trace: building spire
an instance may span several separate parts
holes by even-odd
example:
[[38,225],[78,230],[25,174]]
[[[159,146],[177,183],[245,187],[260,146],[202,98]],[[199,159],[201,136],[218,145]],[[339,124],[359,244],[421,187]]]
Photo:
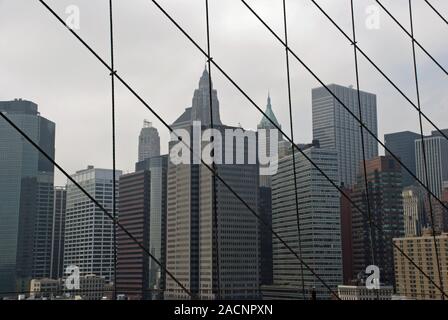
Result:
[[281,127],[272,109],[270,91],[268,91],[267,103],[266,107],[265,114],[262,119],[258,126],[258,128],[262,128],[266,129],[271,128],[275,128],[275,127],[272,123],[273,121],[280,129]]

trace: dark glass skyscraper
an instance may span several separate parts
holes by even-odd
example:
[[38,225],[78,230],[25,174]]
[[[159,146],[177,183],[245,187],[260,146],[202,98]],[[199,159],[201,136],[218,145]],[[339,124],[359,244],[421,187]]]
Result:
[[51,278],[56,279],[62,278],[64,273],[63,266],[64,241],[65,229],[66,198],[67,192],[65,187],[54,187],[54,203],[53,214],[52,237],[51,266]]
[[[26,291],[31,277],[49,277],[51,260],[51,240],[53,205],[53,191],[54,169],[52,164],[46,159],[13,128],[1,118],[0,121],[0,249],[0,291]],[[55,151],[55,124],[41,116],[35,103],[23,100],[0,102],[0,110],[53,158]]]
[[[385,284],[394,285],[394,267],[392,239],[402,237],[404,233],[401,174],[401,169],[398,163],[390,156],[381,156],[366,161],[366,169],[369,192],[369,203],[366,196],[363,168],[361,163],[357,182],[352,193],[352,200],[363,212],[353,208],[352,221],[353,247],[353,265],[354,279],[365,272],[367,266],[375,264],[380,270],[380,282]],[[370,204],[372,225],[368,215],[368,204]]]
[[[416,133],[408,131],[400,132],[387,134],[384,136],[385,142],[386,147],[395,155],[399,157],[403,164],[415,174],[416,174],[416,163],[415,144],[415,140],[419,139],[420,135]],[[404,169],[402,168],[403,187],[407,187],[415,183],[415,179]],[[388,151],[386,151],[386,155],[390,155]]]

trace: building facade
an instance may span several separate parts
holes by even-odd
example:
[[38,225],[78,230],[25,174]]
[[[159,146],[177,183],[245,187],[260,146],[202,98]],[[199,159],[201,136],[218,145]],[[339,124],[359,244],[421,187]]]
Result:
[[[396,156],[399,157],[400,161],[416,176],[416,164],[415,145],[415,141],[422,137],[418,134],[413,132],[407,131],[399,132],[387,134],[384,137],[386,147]],[[410,175],[408,171],[403,168],[402,167],[403,187],[407,187],[415,184],[415,178]],[[386,155],[390,155],[390,154],[386,149]]]
[[[354,280],[364,273],[368,265],[377,265],[380,270],[380,282],[386,285],[394,285],[394,268],[392,238],[404,236],[404,227],[403,216],[401,167],[391,156],[380,156],[366,162],[366,171],[369,190],[369,200],[366,195],[363,168],[361,168],[357,183],[354,187],[352,194],[352,199],[361,212],[353,206],[352,222],[353,244],[353,262]],[[369,206],[371,215],[369,220]]]
[[[113,281],[114,275],[114,241],[113,232],[114,226],[111,218],[109,217],[89,199],[84,194],[80,189],[69,180],[67,183],[67,195],[64,252],[64,270],[71,265],[79,267],[81,276],[88,275],[93,275],[104,278],[108,282]],[[89,165],[88,168],[77,172],[71,176],[80,185],[92,196],[112,215],[114,214],[113,207],[113,170],[95,168]],[[122,172],[118,170],[116,171],[117,191],[118,189],[118,182]]]
[[444,181],[448,181],[448,140],[437,132],[433,132],[431,136],[427,136],[422,140],[422,139],[415,140],[416,164],[417,177],[426,185],[426,175],[424,161],[425,158],[423,152],[423,141],[424,142],[426,157],[426,167],[428,175],[428,187],[436,197],[440,197],[442,194]]
[[160,139],[158,131],[155,127],[152,126],[152,123],[145,120],[143,127],[140,132],[139,138],[138,151],[138,160],[141,161],[148,159],[152,157],[160,156]]
[[58,279],[62,278],[64,274],[63,265],[64,249],[65,227],[66,201],[67,192],[65,187],[55,187],[54,190],[53,221],[52,226],[52,239],[51,262],[51,270],[50,274],[52,279]]
[[[151,176],[149,171],[145,170],[134,173],[122,175],[119,182],[119,221],[121,225],[137,239],[141,244],[149,244],[150,210],[150,198]],[[124,294],[131,299],[141,300],[142,299],[148,299],[151,293],[149,283],[149,271],[150,259],[149,255],[140,248],[122,229],[117,229],[117,251],[116,282],[117,294]]]
[[402,193],[403,202],[404,236],[409,237],[420,236],[423,228],[426,224],[426,192],[421,188],[415,185],[405,187]]
[[[187,156],[190,160],[190,164],[176,164],[169,160],[168,167],[167,190],[167,236],[166,266],[175,277],[198,298],[203,299],[242,299],[257,298],[259,294],[260,269],[259,256],[260,245],[259,240],[258,221],[244,205],[217,179],[214,187],[213,176],[204,164],[194,164],[194,155],[187,149]],[[251,208],[258,209],[259,164],[248,164],[216,164],[217,173],[244,199]],[[193,131],[194,121],[200,121],[199,132],[200,136],[210,128],[209,74],[205,69],[199,83],[199,87],[194,94],[192,107],[187,109],[172,125],[174,129],[184,129],[190,136],[190,145],[194,146],[196,142]],[[171,278],[167,277],[165,299],[178,299],[189,298]],[[219,106],[216,90],[212,89],[212,102],[214,122],[214,128],[224,135],[224,130],[231,128],[222,125],[219,114]],[[170,154],[179,143],[177,139],[170,142]],[[247,144],[237,151],[247,154]],[[234,154],[238,145],[234,144]],[[255,132],[244,132],[255,135]],[[223,140],[223,147],[227,143]],[[216,221],[214,213],[216,207]],[[218,277],[220,285],[218,289]]]
[[[320,87],[312,90],[313,139],[319,141],[322,148],[332,148],[336,150],[338,155],[339,173],[339,179],[340,183],[348,187],[352,186],[356,182],[356,178],[359,171],[359,164],[363,159],[361,139],[359,123],[334,97],[325,87]],[[361,91],[361,108],[363,121],[368,128],[377,136],[378,131],[377,118],[377,104],[376,95]],[[358,95],[357,90],[350,87],[344,87],[339,85],[331,84],[328,87],[334,95],[338,97],[359,120]],[[378,144],[376,140],[364,130],[365,152],[366,159],[370,159],[378,155]]]
[[[438,244],[441,271],[442,279],[439,277],[434,242],[433,234],[428,230],[423,236],[417,237],[407,237],[394,239],[394,243],[413,261],[417,262],[420,268],[439,286],[441,280],[444,288],[448,288],[448,233],[436,235],[436,240]],[[419,300],[440,300],[443,294],[430,282],[428,278],[422,275],[408,259],[402,254],[398,250],[394,250],[396,289],[398,294],[407,298]]]
[[[17,291],[28,292],[30,280],[35,277],[50,277],[51,246],[51,231],[53,207],[53,190],[54,170],[53,165],[4,120],[0,118],[0,256],[0,292],[12,292]],[[46,152],[54,159],[55,124],[47,119],[41,116],[35,103],[19,99],[19,100],[0,102],[0,110]]]
[[[339,193],[321,173],[301,154],[296,153],[297,186],[294,187],[292,155],[285,157],[280,160],[278,173],[273,177],[272,186],[272,226],[275,232],[300,256],[329,286],[335,290],[343,280],[341,239],[340,202]],[[273,241],[273,279],[275,291],[292,298],[299,299],[311,297],[314,290],[318,299],[331,299],[331,294],[315,276],[306,268],[301,266],[299,260],[274,236]],[[338,176],[337,154],[333,149],[326,149],[315,147],[309,147],[303,151],[311,159],[333,180],[337,183],[339,175]],[[301,238],[299,242],[295,198],[296,187],[298,196]],[[304,275],[302,283],[302,270]],[[301,291],[304,286],[305,292]]]

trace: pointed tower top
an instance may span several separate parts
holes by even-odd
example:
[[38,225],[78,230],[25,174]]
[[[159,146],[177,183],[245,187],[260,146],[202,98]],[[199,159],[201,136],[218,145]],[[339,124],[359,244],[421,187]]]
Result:
[[205,65],[205,67],[201,76],[199,83],[199,88],[208,88],[209,84],[209,73],[207,69],[207,65]]
[[274,122],[280,129],[281,127],[272,109],[270,93],[268,90],[267,106],[266,107],[265,114],[262,119],[258,126],[258,128],[262,128],[266,129],[271,128],[275,128],[275,126],[271,123]]

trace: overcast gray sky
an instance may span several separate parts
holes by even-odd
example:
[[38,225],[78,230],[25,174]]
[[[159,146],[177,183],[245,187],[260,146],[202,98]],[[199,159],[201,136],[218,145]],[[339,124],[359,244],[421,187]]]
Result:
[[[111,143],[110,78],[106,69],[36,0],[0,0],[0,101],[21,98],[37,102],[41,114],[57,124],[56,159],[70,173],[92,164],[98,167],[112,168]],[[189,105],[205,64],[204,57],[165,17],[150,0],[115,0],[116,70],[171,124]],[[271,93],[275,113],[288,133],[289,127],[284,49],[239,0],[210,0],[212,56],[258,104],[264,108],[268,89]],[[353,50],[348,42],[308,0],[288,0],[290,46],[318,75],[325,83],[355,84]],[[381,10],[379,30],[366,28],[367,8],[376,2],[368,0],[355,0],[359,46],[415,101],[411,41]],[[382,140],[384,133],[406,130],[418,131],[418,113],[364,59],[360,57],[360,85],[362,90],[378,94],[379,135]],[[168,131],[124,88],[117,84],[117,168],[127,172],[132,171],[137,157],[138,134],[145,118],[152,121],[162,136],[162,152],[167,152]],[[66,6],[77,5],[80,9],[80,34],[104,59],[109,60],[108,0],[47,0],[49,4],[64,18]],[[422,108],[440,128],[448,128],[448,77],[418,50]],[[422,0],[414,0],[415,37],[448,69],[448,28]],[[292,58],[291,62],[295,135],[297,143],[311,141],[311,89],[318,86],[317,81]],[[218,92],[222,121],[227,124],[255,128],[262,115],[216,70],[212,70],[214,84]],[[160,4],[205,48],[205,0],[159,0]],[[247,0],[253,7],[278,33],[282,34],[282,0]],[[351,34],[350,0],[320,0],[319,2],[347,33]],[[382,0],[404,25],[409,28],[408,0]],[[444,16],[448,16],[448,0],[431,0]],[[64,184],[66,179],[58,173],[56,184]],[[425,129],[428,133],[432,128],[426,124]]]

